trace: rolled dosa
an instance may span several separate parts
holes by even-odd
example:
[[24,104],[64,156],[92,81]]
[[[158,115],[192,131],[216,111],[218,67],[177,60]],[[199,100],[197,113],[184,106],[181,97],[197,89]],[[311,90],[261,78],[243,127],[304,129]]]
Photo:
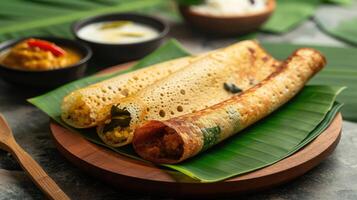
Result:
[[244,41],[234,45],[208,53],[190,64],[190,65],[158,81],[137,93],[126,98],[120,99],[117,104],[111,105],[111,112],[107,112],[108,117],[104,122],[97,127],[97,132],[100,138],[107,144],[113,146],[120,146],[131,143],[134,130],[148,120],[162,120],[197,111],[225,100],[255,85],[270,75],[281,64],[274,59],[261,48],[257,42],[253,41]]
[[61,116],[63,121],[75,128],[89,128],[97,125],[106,116],[102,113],[106,113],[103,109],[122,98],[137,92],[149,85],[185,67],[196,59],[198,57],[185,57],[161,63],[132,72],[114,77],[109,79],[72,92],[64,98],[61,106],[62,112]]
[[225,101],[203,110],[164,121],[150,121],[135,130],[133,141],[133,145],[136,152],[144,159],[157,163],[178,163],[199,153],[207,149],[238,132],[266,116],[284,104],[297,94],[304,86],[307,81],[325,65],[325,58],[317,51],[310,49],[300,49],[295,52],[279,69],[262,82],[244,92]]

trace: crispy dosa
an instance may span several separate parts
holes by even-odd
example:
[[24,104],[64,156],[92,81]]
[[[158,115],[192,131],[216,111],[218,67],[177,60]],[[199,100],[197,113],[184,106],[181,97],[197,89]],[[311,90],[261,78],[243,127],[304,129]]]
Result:
[[271,74],[281,63],[273,58],[255,41],[244,41],[222,49],[217,50],[208,53],[193,62],[188,66],[156,82],[137,93],[121,99],[115,104],[105,110],[108,117],[97,128],[97,132],[100,138],[107,144],[116,147],[131,143],[134,130],[148,120],[164,120],[200,110],[218,103],[230,98],[245,90],[249,89],[263,80]]
[[166,120],[156,120],[150,121],[135,130],[133,141],[133,145],[136,152],[144,159],[157,163],[177,163],[194,156],[199,153],[230,137],[268,115],[283,105],[296,95],[304,86],[309,79],[322,69],[325,64],[325,58],[318,52],[312,49],[299,49],[276,71],[263,81],[251,88],[225,101],[200,111],[173,118]]

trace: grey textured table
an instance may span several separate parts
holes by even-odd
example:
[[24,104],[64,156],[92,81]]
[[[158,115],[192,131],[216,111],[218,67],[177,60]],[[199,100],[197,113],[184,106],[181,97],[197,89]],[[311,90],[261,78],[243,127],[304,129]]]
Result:
[[[59,154],[50,138],[49,121],[48,117],[40,111],[26,102],[25,99],[36,94],[32,91],[23,91],[0,80],[0,112],[6,116],[13,129],[16,139],[43,167],[49,174],[72,199],[163,199],[156,197],[148,196],[137,192],[131,193],[127,191],[114,189],[104,183],[89,176],[76,168]],[[344,121],[343,134],[341,141],[336,150],[332,155],[318,166],[303,176],[289,183],[273,189],[243,197],[249,199],[272,199],[276,200],[295,199],[348,199],[353,200],[357,199],[357,123]],[[0,150],[0,199],[43,199],[44,197],[9,154]],[[312,20],[304,23],[296,29],[286,34],[279,36],[265,34],[260,36],[260,40],[276,42],[285,41],[295,43],[300,43],[336,45],[343,45],[343,44],[321,32],[316,27]],[[208,38],[188,30],[184,25],[172,23],[172,31],[171,36],[176,38],[194,53],[205,51],[233,43],[237,39],[216,39]],[[327,5],[320,8],[316,14],[335,19],[330,13],[337,12],[341,15],[349,13],[346,9]],[[357,10],[356,3],[353,10]],[[233,197],[226,199],[237,199]]]

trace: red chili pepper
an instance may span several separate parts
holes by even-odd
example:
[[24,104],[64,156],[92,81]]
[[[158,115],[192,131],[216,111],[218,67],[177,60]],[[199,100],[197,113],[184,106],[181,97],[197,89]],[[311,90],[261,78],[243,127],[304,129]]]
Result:
[[35,39],[30,39],[32,40],[28,40],[27,43],[30,47],[37,47],[41,49],[46,51],[50,51],[54,56],[62,56],[66,54],[65,50],[64,50],[60,47],[54,44],[43,40]]

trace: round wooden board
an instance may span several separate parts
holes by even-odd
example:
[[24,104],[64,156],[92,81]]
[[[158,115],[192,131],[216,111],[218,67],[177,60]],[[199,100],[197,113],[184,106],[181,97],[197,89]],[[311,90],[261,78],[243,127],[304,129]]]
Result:
[[[163,196],[188,197],[215,197],[224,195],[241,194],[270,188],[289,181],[305,173],[317,165],[333,152],[339,141],[341,135],[342,125],[342,117],[339,113],[328,128],[312,142],[298,152],[287,158],[270,166],[239,176],[219,182],[211,183],[200,183],[178,172],[160,169],[156,166],[121,155],[105,148],[90,142],[79,135],[57,124],[52,122],[50,126],[53,138],[57,148],[68,160],[81,169],[90,174],[104,181],[117,188],[131,190],[135,192],[148,193]],[[117,70],[118,66],[104,71],[104,73]],[[125,69],[133,63],[120,66],[120,69]]]
[[166,196],[189,196],[210,197],[233,194],[241,194],[273,187],[291,180],[303,174],[317,165],[332,153],[339,141],[342,127],[342,119],[341,114],[338,114],[329,127],[318,137],[308,145],[293,155],[275,164],[250,173],[232,178],[224,181],[212,183],[199,183],[180,173],[161,169],[153,165],[124,156],[88,141],[78,134],[72,132],[55,123],[51,123],[51,127],[53,138],[58,149],[68,160],[78,167],[90,174],[106,182],[115,187],[122,189],[128,189],[137,192],[149,193]]

